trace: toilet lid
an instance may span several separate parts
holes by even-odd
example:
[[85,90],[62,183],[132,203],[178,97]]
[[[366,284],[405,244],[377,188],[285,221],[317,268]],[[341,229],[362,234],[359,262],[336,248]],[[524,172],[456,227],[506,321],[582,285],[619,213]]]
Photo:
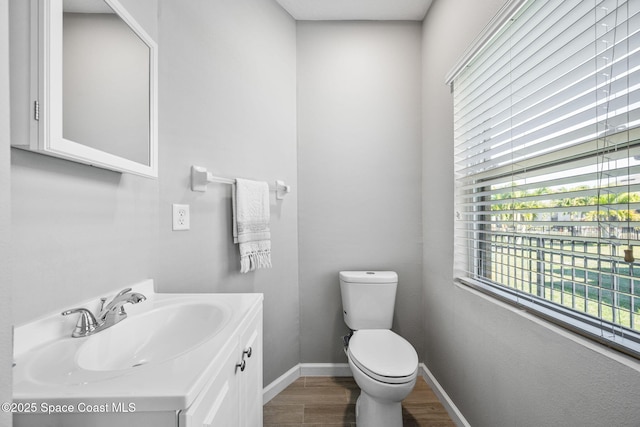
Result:
[[382,382],[389,383],[404,383],[412,380],[417,372],[418,359],[416,351],[410,343],[400,336],[390,330],[380,329],[355,331],[349,341],[348,348],[349,357],[358,367],[368,375]]

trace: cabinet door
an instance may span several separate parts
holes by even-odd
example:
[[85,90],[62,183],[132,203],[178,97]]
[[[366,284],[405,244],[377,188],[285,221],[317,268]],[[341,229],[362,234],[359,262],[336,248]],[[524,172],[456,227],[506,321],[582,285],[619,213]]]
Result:
[[262,309],[260,309],[249,323],[247,328],[241,333],[240,340],[240,350],[244,354],[245,367],[244,371],[238,372],[239,392],[239,398],[240,426],[253,427],[259,427],[263,425],[263,361],[262,332]]
[[179,427],[224,427],[237,426],[239,422],[238,403],[238,388],[236,372],[237,354],[237,344],[233,344],[227,351],[227,355],[222,360],[222,369],[198,396],[191,406],[179,414]]

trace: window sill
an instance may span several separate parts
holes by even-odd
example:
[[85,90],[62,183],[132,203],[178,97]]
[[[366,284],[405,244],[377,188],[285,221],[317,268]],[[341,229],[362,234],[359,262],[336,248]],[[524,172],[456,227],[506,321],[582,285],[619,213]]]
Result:
[[[494,303],[501,303],[508,309],[574,341],[582,345],[634,368],[638,369],[637,362],[640,358],[640,334],[634,334],[634,339],[629,339],[616,335],[614,341],[601,335],[610,333],[595,325],[597,321],[587,321],[580,319],[578,315],[560,307],[547,307],[520,297],[514,292],[484,283],[480,281],[468,278],[455,278],[454,283],[461,289],[471,291]],[[629,357],[635,359],[630,361]]]

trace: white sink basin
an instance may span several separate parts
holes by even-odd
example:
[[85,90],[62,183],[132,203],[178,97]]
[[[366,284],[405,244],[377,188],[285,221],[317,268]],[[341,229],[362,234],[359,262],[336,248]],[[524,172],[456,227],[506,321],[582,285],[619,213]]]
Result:
[[132,315],[112,327],[85,338],[63,338],[35,349],[19,364],[21,369],[32,381],[43,384],[83,385],[106,380],[128,374],[147,365],[157,365],[184,355],[214,337],[227,323],[231,316],[231,309],[223,304],[198,303],[191,300],[186,302],[147,307],[146,311]]
[[109,371],[131,369],[150,363],[160,363],[188,352],[217,333],[224,326],[230,315],[224,307],[207,304],[192,304],[187,304],[162,307],[134,317],[129,317],[116,325],[87,338],[85,343],[77,351],[77,364],[82,369],[94,371]]

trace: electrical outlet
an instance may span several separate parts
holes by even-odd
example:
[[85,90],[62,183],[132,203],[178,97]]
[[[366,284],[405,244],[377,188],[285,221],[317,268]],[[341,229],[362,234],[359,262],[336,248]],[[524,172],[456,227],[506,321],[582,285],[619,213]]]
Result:
[[190,216],[189,205],[179,204],[173,204],[173,230],[175,231],[186,230],[190,230]]

